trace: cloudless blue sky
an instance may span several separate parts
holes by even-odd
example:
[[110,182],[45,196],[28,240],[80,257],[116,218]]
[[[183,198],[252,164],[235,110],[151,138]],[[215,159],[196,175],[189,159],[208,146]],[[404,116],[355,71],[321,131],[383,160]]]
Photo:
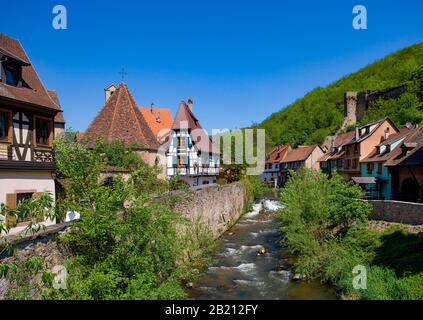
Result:
[[[157,106],[170,107],[174,115],[181,99],[193,96],[195,113],[206,129],[243,127],[262,120],[289,104],[317,86],[325,86],[335,80],[399,49],[423,40],[423,1],[419,0],[344,0],[248,1],[216,0],[94,1],[82,0],[40,1],[20,0],[1,5],[0,31],[20,40],[46,87],[57,89],[68,125],[76,130],[84,130],[104,103],[104,87],[112,82],[120,83],[119,70],[123,68],[128,72],[125,81],[139,105],[149,106],[152,101]],[[368,11],[368,30],[357,31],[352,28],[352,7],[357,4],[364,4]],[[57,4],[64,4],[68,11],[68,30],[56,30],[52,28],[52,7]]]

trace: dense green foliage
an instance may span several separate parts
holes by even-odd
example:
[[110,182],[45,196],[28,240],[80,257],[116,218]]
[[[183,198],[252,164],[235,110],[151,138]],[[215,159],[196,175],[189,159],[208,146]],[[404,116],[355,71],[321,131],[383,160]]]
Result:
[[420,124],[423,120],[423,112],[419,109],[420,102],[417,96],[417,91],[415,83],[409,85],[407,92],[403,93],[398,99],[383,99],[381,98],[370,104],[368,109],[364,117],[361,121],[363,125],[377,119],[380,119],[388,115],[398,127],[404,127],[408,121],[413,124]]
[[[343,119],[343,96],[346,91],[372,91],[395,87],[414,80],[423,79],[423,44],[420,43],[401,50],[378,61],[352,74],[346,76],[324,88],[318,87],[282,110],[273,114],[257,126],[266,129],[266,135],[270,145],[276,145],[282,143],[290,143],[294,145],[305,143],[309,144],[322,142],[325,137],[336,132],[341,126]],[[367,116],[365,120],[374,120],[383,116],[389,116],[400,124],[410,121],[416,123],[420,123],[422,119],[422,114],[416,114],[415,102],[412,97],[407,96],[398,101],[391,101],[389,106],[378,105],[373,108]]]
[[[423,273],[423,240],[398,228],[388,229],[384,232],[368,231],[366,222],[370,206],[361,200],[362,192],[358,186],[348,184],[338,174],[330,178],[320,172],[304,169],[296,173],[293,173],[281,193],[281,199],[287,206],[278,213],[282,223],[283,241],[296,256],[295,271],[305,275],[310,279],[320,279],[335,285],[341,294],[346,298],[377,299],[423,299],[422,285]],[[365,266],[367,271],[367,289],[353,289],[353,268],[358,265]]]
[[[113,153],[122,152],[121,145],[97,145],[94,151],[87,150],[84,145],[69,141],[56,141],[57,166],[61,177],[66,180],[65,187],[65,196],[57,202],[56,211],[74,210],[80,212],[81,218],[73,222],[68,232],[58,238],[59,243],[73,253],[65,264],[69,276],[66,289],[55,289],[52,285],[52,278],[44,265],[37,273],[43,275],[41,288],[31,286],[33,275],[27,267],[16,273],[12,263],[9,267],[1,266],[0,271],[12,284],[7,296],[11,298],[27,298],[34,297],[34,290],[44,299],[180,299],[186,297],[182,285],[196,275],[194,271],[200,268],[213,244],[210,231],[200,223],[188,221],[174,211],[174,205],[178,198],[167,193],[162,193],[158,197],[151,197],[152,193],[160,193],[164,182],[158,182],[153,169],[142,162],[137,161],[131,151],[126,150],[124,156]],[[103,166],[112,164],[120,166],[129,165],[134,171],[127,179],[117,175],[106,183],[100,177],[100,172]],[[17,262],[26,267],[27,261]]]
[[53,220],[57,218],[57,213],[53,207],[53,200],[51,193],[45,192],[47,193],[40,194],[24,200],[17,204],[16,208],[11,208],[4,206],[0,208],[0,214],[8,218],[8,222],[0,221],[0,232],[8,233],[10,229],[20,222],[24,221],[28,222],[23,231],[24,235],[29,233],[34,234],[46,227],[39,223],[47,219]]

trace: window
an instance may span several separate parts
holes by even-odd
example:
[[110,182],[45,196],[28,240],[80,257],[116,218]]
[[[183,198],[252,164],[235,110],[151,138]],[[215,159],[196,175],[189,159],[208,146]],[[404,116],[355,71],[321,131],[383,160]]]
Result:
[[373,172],[374,164],[372,163],[367,163],[367,173],[370,174]]
[[[17,193],[16,196],[16,204],[18,205],[22,202],[26,200],[30,199],[33,197],[34,193],[30,192],[26,192],[24,193]],[[29,215],[24,219],[19,221],[22,222],[26,222],[31,220],[31,216]]]
[[19,82],[19,72],[18,67],[13,66],[9,65],[5,65],[4,68],[5,73],[6,77],[6,84],[13,86],[17,86]]
[[178,156],[178,165],[181,166],[186,166],[187,164],[187,156]]
[[184,137],[180,137],[182,136],[178,137],[178,148],[185,148],[186,146],[186,138]]
[[4,110],[0,110],[0,141],[5,142],[11,142],[12,136],[11,137],[12,132],[11,121],[11,112]]
[[354,154],[357,154],[358,152],[358,144],[354,144]]
[[207,180],[205,180],[201,183],[204,185],[208,185],[209,183],[209,181]]
[[353,159],[352,166],[353,169],[356,169],[358,165],[358,160],[357,159]]
[[52,129],[51,120],[46,118],[42,118],[36,117],[35,120],[35,135],[36,145],[40,145],[49,146],[51,145],[51,141]]
[[348,169],[349,169],[351,164],[351,160],[349,159],[347,159],[345,168]]
[[380,174],[382,173],[382,163],[378,163],[377,173]]

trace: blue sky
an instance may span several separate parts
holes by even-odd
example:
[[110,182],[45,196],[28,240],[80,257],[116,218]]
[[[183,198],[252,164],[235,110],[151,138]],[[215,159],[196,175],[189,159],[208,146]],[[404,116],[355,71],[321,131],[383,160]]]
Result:
[[[324,86],[344,75],[354,71],[398,49],[423,41],[423,0],[304,1],[246,1],[217,0],[173,1],[84,1],[80,0],[40,1],[10,1],[0,20],[0,31],[20,40],[46,86],[57,89],[68,125],[76,130],[84,130],[104,103],[104,87],[110,83],[120,81],[119,70],[124,67],[128,74],[124,79],[139,105],[149,106],[152,101],[158,106],[171,108],[174,115],[180,100],[193,96],[194,112],[206,129],[243,127],[264,119],[272,113],[279,110],[317,86]],[[366,5],[368,13],[368,30],[357,31],[352,28],[352,7],[357,4]],[[57,4],[66,5],[68,13],[68,30],[56,30],[52,28],[52,7]]]

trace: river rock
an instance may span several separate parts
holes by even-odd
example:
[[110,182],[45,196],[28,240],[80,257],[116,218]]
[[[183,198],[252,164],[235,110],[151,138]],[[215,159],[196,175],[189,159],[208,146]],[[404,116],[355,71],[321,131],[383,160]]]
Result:
[[305,279],[306,277],[305,275],[301,274],[297,274],[299,273],[295,274],[294,274],[291,279],[295,281],[300,281]]
[[266,253],[266,249],[263,247],[258,250],[258,255],[265,255]]
[[190,282],[186,283],[185,287],[186,285],[186,288],[193,288],[194,287],[194,283]]

